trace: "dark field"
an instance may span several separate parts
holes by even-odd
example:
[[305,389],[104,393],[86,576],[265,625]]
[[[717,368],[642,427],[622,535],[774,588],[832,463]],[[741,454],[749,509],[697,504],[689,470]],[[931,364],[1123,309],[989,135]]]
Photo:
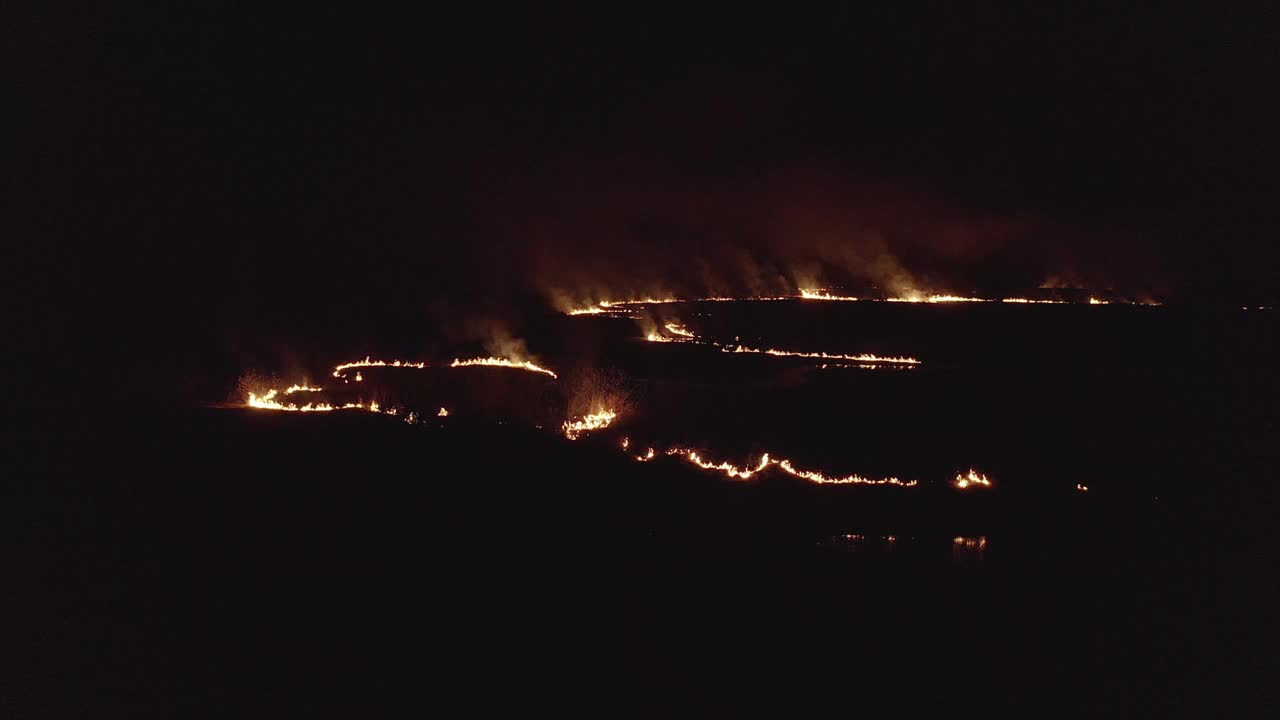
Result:
[[[445,404],[454,415],[420,425],[356,412],[309,415],[194,407],[152,416],[137,434],[75,425],[74,452],[45,453],[32,483],[19,483],[10,506],[16,531],[14,617],[32,618],[10,643],[30,672],[19,678],[24,704],[50,714],[153,716],[426,716],[510,712],[602,716],[859,714],[881,705],[908,716],[926,708],[953,714],[984,707],[1108,715],[1249,715],[1274,709],[1276,574],[1277,347],[1274,314],[1117,306],[913,306],[782,302],[656,307],[707,338],[791,349],[914,355],[925,362],[915,370],[815,369],[816,361],[726,354],[704,346],[640,343],[633,321],[547,317],[524,336],[532,350],[566,376],[580,361],[619,369],[634,386],[634,411],[606,432],[571,443],[554,433],[554,385],[542,376],[503,370],[370,370],[364,391],[426,412]],[[823,471],[920,479],[913,489],[815,486],[775,473],[737,483],[669,457],[636,464],[616,448],[625,434],[636,448],[685,444],[741,465],[766,450]],[[945,481],[972,465],[994,478],[991,491],[959,493]],[[397,356],[435,359],[400,343]],[[323,379],[328,357],[309,373]]]

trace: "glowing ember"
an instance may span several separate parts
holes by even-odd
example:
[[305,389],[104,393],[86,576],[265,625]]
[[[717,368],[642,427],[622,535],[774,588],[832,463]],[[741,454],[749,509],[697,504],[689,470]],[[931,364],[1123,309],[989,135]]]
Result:
[[731,347],[722,347],[722,352],[741,353],[753,353],[779,356],[813,358],[829,360],[842,360],[863,363],[888,363],[912,365],[918,365],[922,362],[916,358],[901,356],[880,356],[865,353],[856,355],[834,354],[823,352],[802,352],[773,349],[760,349],[740,345]]
[[852,484],[869,485],[894,485],[904,487],[912,487],[918,484],[915,480],[901,480],[895,477],[878,479],[865,477],[855,474],[844,476],[828,476],[820,472],[797,469],[789,459],[773,459],[768,452],[762,455],[759,462],[754,466],[739,467],[727,462],[716,463],[703,458],[697,451],[683,448],[674,448],[666,451],[666,455],[683,457],[688,461],[704,469],[720,472],[731,478],[746,479],[771,467],[775,466],[787,474],[818,484],[827,484],[848,485]]
[[687,338],[693,338],[695,337],[694,333],[690,332],[684,326],[677,323],[666,323],[664,326],[667,331],[677,336]]
[[623,450],[628,450],[630,443],[629,438],[624,437],[621,442],[621,446]]
[[966,489],[972,487],[984,487],[989,488],[993,485],[988,477],[971,469],[966,473],[957,473],[953,481],[953,486],[959,489]]
[[617,416],[615,412],[608,410],[599,410],[595,413],[589,414],[577,421],[565,421],[561,427],[567,439],[576,440],[581,434],[598,430],[608,427]]
[[1089,305],[1103,305],[1110,304],[1109,301],[1104,300],[1093,297],[1089,297]]
[[363,380],[362,373],[358,371],[356,374],[355,379],[356,382],[363,382]]
[[445,408],[441,407],[436,415],[439,417],[446,417],[449,415],[449,411]]
[[1066,301],[1059,300],[1041,299],[1011,298],[1004,298],[1000,301],[1003,303],[1020,304],[1067,304]]
[[293,385],[283,391],[281,394],[288,395],[298,392],[318,392],[322,391],[322,388],[303,385]]
[[1089,488],[1085,485],[1081,484],[1076,484],[1076,490],[1080,492],[1088,492]]
[[544,374],[554,378],[558,377],[555,373],[548,369],[527,361],[517,361],[504,358],[489,357],[485,358],[477,358],[465,360],[455,359],[449,366],[455,368],[459,367],[482,366],[501,367],[525,370]]
[[654,448],[649,448],[645,454],[643,455],[636,456],[635,459],[640,462],[644,462],[648,461],[653,460],[656,455]]

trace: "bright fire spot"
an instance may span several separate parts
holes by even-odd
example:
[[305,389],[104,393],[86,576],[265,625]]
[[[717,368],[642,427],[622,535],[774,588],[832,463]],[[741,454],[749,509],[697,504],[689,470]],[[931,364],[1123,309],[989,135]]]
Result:
[[639,455],[634,458],[638,461],[643,462],[652,460],[656,455],[656,451],[652,448],[648,448],[647,452],[643,455]]
[[953,486],[959,489],[966,489],[972,487],[992,487],[992,482],[988,477],[972,469],[965,473],[957,473],[953,481]]
[[856,355],[834,354],[823,352],[800,352],[775,349],[758,349],[739,345],[732,347],[722,347],[722,352],[741,353],[753,353],[777,356],[815,358],[829,360],[840,360],[864,363],[888,363],[912,365],[918,365],[922,362],[916,358],[901,356],[880,356],[865,353]]
[[1059,300],[1043,299],[1009,298],[1004,298],[1000,301],[1003,303],[1024,304],[1067,304],[1066,301]]
[[293,385],[284,390],[281,394],[288,395],[298,392],[320,392],[324,388],[302,385]]
[[650,331],[646,336],[646,340],[650,342],[673,342],[674,340],[655,331]]
[[986,536],[969,537],[963,536],[958,536],[953,539],[953,543],[957,548],[965,550],[984,550],[988,542]]
[[667,331],[677,336],[687,338],[691,338],[695,337],[694,333],[690,332],[683,325],[676,323],[666,323],[664,326]]
[[363,382],[363,380],[362,373],[358,371],[356,374],[355,379],[356,382]]
[[1076,486],[1076,490],[1080,492],[1088,492],[1089,488],[1085,485],[1081,484],[1077,484]]
[[555,373],[548,369],[527,361],[517,361],[504,358],[490,357],[486,358],[477,358],[465,360],[456,359],[451,363],[450,367],[488,366],[520,369],[545,374],[553,378],[558,377]]
[[445,408],[441,407],[436,415],[439,417],[446,417],[449,415],[449,411]]
[[561,427],[567,439],[576,440],[581,434],[601,429],[608,427],[617,416],[615,412],[608,410],[599,410],[595,413],[589,414],[577,421],[565,421]]
[[629,448],[630,442],[628,437],[624,437],[621,442],[621,446],[623,450],[627,450]]
[[370,367],[386,367],[422,369],[426,367],[426,362],[411,362],[396,360],[389,362],[381,360],[372,360],[368,355],[365,359],[337,365],[333,372],[333,377],[339,378],[342,377],[345,370],[353,368]]
[[[273,389],[260,397],[250,391],[247,405],[252,408],[295,412],[326,412],[344,409],[367,409],[363,403],[348,403],[341,405],[334,405],[326,403],[309,403],[300,406],[292,403],[284,404],[275,399],[279,392]],[[367,408],[375,413],[379,411],[376,402]]]
[[930,295],[928,296],[914,296],[887,298],[887,302],[926,303],[948,303],[971,302],[989,302],[989,300],[982,298],[947,295]]
[[1110,304],[1109,301],[1104,300],[1093,297],[1089,297],[1089,305],[1103,305]]
[[756,465],[740,467],[727,462],[716,463],[703,458],[697,451],[683,448],[668,449],[666,455],[680,456],[701,468],[720,472],[731,478],[748,479],[754,475],[775,466],[787,474],[818,484],[836,484],[895,485],[903,487],[912,487],[918,483],[914,480],[901,480],[895,477],[885,478],[868,478],[855,474],[844,476],[828,476],[820,472],[798,469],[787,459],[774,459],[767,453],[763,454]]
[[800,291],[801,298],[808,299],[834,301],[846,301],[855,302],[861,299],[855,296],[840,296],[834,295],[823,289],[806,289],[802,288]]

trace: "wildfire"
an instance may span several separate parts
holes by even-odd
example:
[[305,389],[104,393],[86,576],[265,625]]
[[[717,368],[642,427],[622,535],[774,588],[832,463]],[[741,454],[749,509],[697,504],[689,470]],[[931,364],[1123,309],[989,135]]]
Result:
[[685,338],[693,338],[696,336],[684,326],[677,323],[666,323],[664,326],[666,330],[674,335]]
[[860,363],[887,363],[911,365],[920,365],[921,361],[915,358],[903,356],[881,356],[865,353],[856,355],[834,354],[823,352],[807,352],[789,351],[777,349],[759,349],[739,345],[731,347],[722,347],[722,352],[739,353],[753,353],[777,356],[798,357],[848,361]]
[[372,360],[368,355],[365,359],[337,365],[334,370],[332,375],[336,378],[341,378],[346,370],[353,368],[372,367],[385,367],[422,369],[426,367],[426,362],[411,362],[396,360],[389,362],[381,360]]
[[959,489],[967,489],[971,487],[983,487],[990,488],[992,484],[991,480],[986,476],[972,469],[965,473],[957,473],[953,481],[953,486]]
[[1000,301],[1003,303],[1022,304],[1067,304],[1066,301],[1059,300],[1045,299],[1010,298],[1009,298],[1004,298]]
[[1089,305],[1104,305],[1111,303],[1108,301],[1093,297],[1089,297]]
[[617,416],[616,412],[601,409],[595,413],[589,414],[577,421],[565,421],[561,427],[567,439],[576,440],[581,434],[598,430],[608,427]]
[[990,302],[989,300],[982,298],[935,294],[926,296],[911,296],[887,298],[887,302],[926,303],[949,303],[972,302]]
[[[281,394],[288,395],[298,392],[319,392],[323,390],[323,388],[303,385],[293,385],[284,390]],[[273,393],[276,391],[270,391]]]
[[[302,406],[293,403],[285,404],[275,399],[280,392],[272,389],[260,397],[250,391],[247,405],[252,408],[296,412],[326,412],[345,409],[366,409],[365,405],[361,403],[348,403],[341,405],[334,405],[327,403],[308,403]],[[367,409],[375,413],[380,411],[377,403],[372,403]]]
[[773,466],[788,474],[818,484],[848,485],[852,484],[869,485],[894,485],[902,487],[912,487],[918,484],[915,480],[902,480],[895,477],[875,479],[853,474],[845,476],[829,476],[819,472],[797,469],[789,459],[775,459],[768,453],[764,453],[756,465],[740,467],[727,462],[716,463],[703,458],[697,451],[684,448],[673,448],[666,451],[668,456],[679,456],[703,469],[717,471],[731,478],[747,479]]
[[987,540],[986,536],[969,537],[963,536],[956,536],[953,540],[953,544],[957,549],[966,550],[984,550],[987,544]]
[[449,411],[445,407],[440,407],[440,408],[437,414],[438,417],[446,417],[449,415]]
[[528,361],[517,361],[505,358],[488,357],[464,360],[456,359],[451,363],[450,367],[488,366],[518,369],[545,374],[553,378],[559,377],[552,371]]
[[1076,491],[1086,493],[1090,490],[1086,485],[1080,484],[1076,484]]
[[854,296],[840,296],[834,295],[823,289],[806,289],[802,288],[799,295],[803,299],[833,301],[846,301],[853,302],[860,301],[861,298]]

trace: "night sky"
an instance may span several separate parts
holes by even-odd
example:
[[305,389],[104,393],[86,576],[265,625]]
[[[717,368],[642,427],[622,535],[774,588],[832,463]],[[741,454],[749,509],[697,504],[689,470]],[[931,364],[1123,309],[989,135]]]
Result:
[[927,15],[757,16],[640,10],[589,17],[574,13],[423,9],[410,16],[302,5],[276,10],[226,3],[66,12],[31,3],[7,36],[18,73],[19,188],[29,222],[18,258],[32,289],[75,300],[67,317],[106,316],[94,327],[105,345],[127,324],[157,345],[226,354],[267,337],[344,337],[408,325],[433,334],[464,317],[484,317],[548,306],[561,293],[654,291],[739,294],[793,290],[798,280],[887,286],[900,276],[928,290],[1000,293],[1055,283],[1193,303],[1270,301],[1276,293],[1277,82],[1280,60],[1272,12],[1217,5],[1208,13],[1051,10],[998,14],[947,3]]

